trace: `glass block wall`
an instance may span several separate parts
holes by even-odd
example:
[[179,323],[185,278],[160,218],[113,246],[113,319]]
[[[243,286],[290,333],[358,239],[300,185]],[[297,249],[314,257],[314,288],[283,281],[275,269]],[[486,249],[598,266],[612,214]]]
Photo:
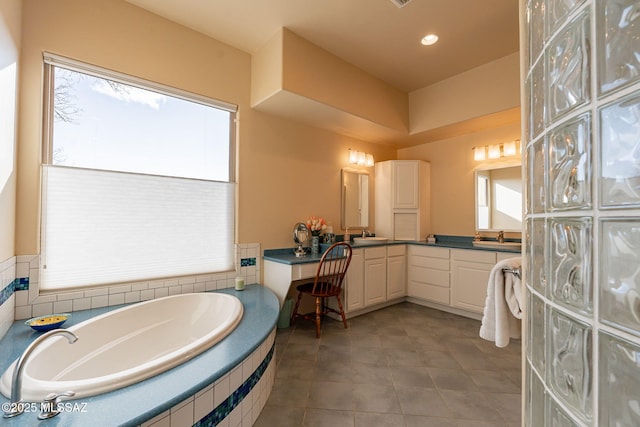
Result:
[[527,312],[525,342],[524,425],[529,426],[640,426],[640,2],[636,0],[521,0],[522,60],[524,70],[523,129],[526,194],[525,211],[525,283],[527,290]]

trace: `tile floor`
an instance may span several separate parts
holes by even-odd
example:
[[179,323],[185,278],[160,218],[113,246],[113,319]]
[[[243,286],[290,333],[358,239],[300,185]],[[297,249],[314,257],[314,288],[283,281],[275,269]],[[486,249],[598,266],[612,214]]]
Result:
[[313,426],[347,427],[404,426],[508,427],[520,425],[521,401],[521,340],[512,340],[508,347],[501,349],[477,336],[481,322],[406,302],[348,320],[350,328],[344,329],[341,322],[329,319],[324,322],[321,339],[316,339],[313,324],[300,318],[293,327],[278,330],[276,341],[277,370],[273,390],[255,426],[260,427]]

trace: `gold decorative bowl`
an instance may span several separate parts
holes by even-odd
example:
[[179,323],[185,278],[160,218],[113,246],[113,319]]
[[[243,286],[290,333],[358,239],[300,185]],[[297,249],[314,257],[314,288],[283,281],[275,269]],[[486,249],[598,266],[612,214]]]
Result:
[[71,317],[71,314],[67,313],[60,314],[54,314],[36,317],[25,321],[26,325],[37,331],[43,332],[59,328],[63,323]]

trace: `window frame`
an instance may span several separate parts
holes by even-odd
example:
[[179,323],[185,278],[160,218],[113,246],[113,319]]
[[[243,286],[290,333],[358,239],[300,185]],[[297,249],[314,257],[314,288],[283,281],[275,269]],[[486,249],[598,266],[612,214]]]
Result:
[[[44,170],[45,166],[70,167],[53,165],[53,150],[55,75],[54,68],[58,67],[96,77],[102,79],[106,79],[145,90],[153,91],[161,94],[229,112],[229,163],[228,167],[229,175],[227,181],[216,181],[234,185],[234,201],[231,207],[233,224],[231,229],[233,245],[237,247],[237,197],[236,162],[237,151],[236,134],[236,119],[238,107],[233,104],[136,77],[45,52],[43,56],[44,65],[43,74],[44,79],[43,92],[43,121],[41,171],[40,224],[40,268],[43,268],[45,229],[45,219],[44,204],[46,187],[44,181]],[[57,293],[85,289],[111,287],[118,283],[106,283],[98,285],[90,285],[67,289],[61,288],[46,290],[45,293]],[[237,261],[237,248],[229,255]],[[234,269],[229,271],[212,271],[213,274],[235,272]],[[157,277],[148,280],[161,280],[167,277]],[[137,172],[121,172],[126,173],[145,175]],[[42,289],[37,289],[37,293],[42,293]],[[176,177],[180,179],[198,179]],[[83,167],[74,167],[79,170]],[[183,277],[178,275],[171,277]]]

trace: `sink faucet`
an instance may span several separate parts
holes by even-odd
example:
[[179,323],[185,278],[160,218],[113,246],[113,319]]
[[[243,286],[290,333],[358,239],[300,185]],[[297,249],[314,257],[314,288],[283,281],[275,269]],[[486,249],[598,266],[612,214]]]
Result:
[[363,228],[362,231],[362,238],[366,238],[368,233],[367,233],[366,229]]
[[497,239],[498,243],[504,243],[504,231],[499,231]]
[[24,410],[21,397],[22,373],[27,360],[34,350],[39,345],[50,337],[61,334],[65,336],[69,342],[71,344],[77,341],[78,337],[72,332],[66,329],[56,329],[43,334],[32,342],[18,359],[14,368],[12,377],[11,394],[11,402],[8,410],[4,412],[4,418],[10,418],[21,414]]

